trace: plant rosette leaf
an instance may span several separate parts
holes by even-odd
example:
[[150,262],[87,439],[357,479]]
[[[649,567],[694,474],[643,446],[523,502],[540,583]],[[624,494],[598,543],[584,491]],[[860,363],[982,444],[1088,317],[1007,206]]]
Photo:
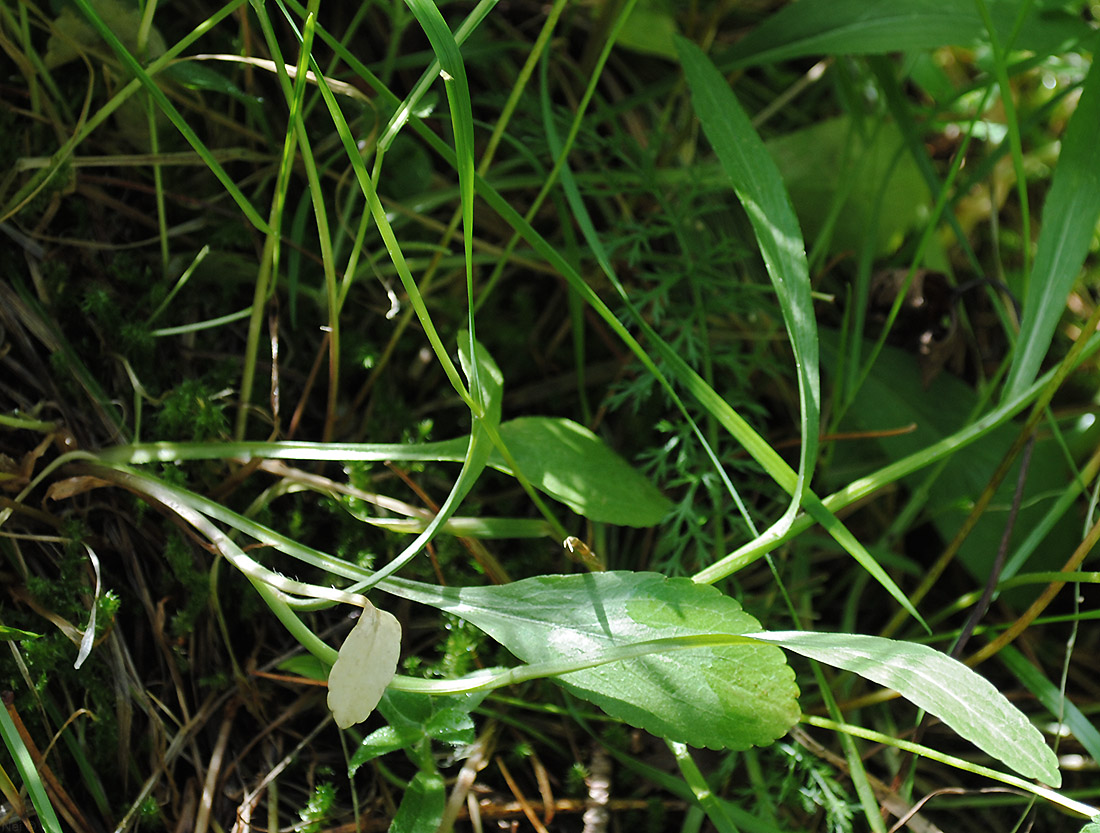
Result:
[[329,674],[328,705],[338,726],[343,730],[366,719],[378,704],[387,686],[395,675],[400,652],[401,627],[394,616],[368,603],[338,652],[338,657]]
[[[658,523],[670,512],[671,504],[651,482],[615,452],[599,437],[583,426],[568,419],[547,417],[520,417],[501,424],[499,433],[514,459],[534,486],[568,506],[580,515],[595,521],[645,528]],[[490,466],[506,473],[512,473],[495,449],[488,460]]]
[[[479,627],[527,663],[579,660],[651,640],[714,635],[753,636],[762,630],[758,621],[743,611],[739,603],[710,586],[657,574],[625,571],[536,577],[498,586],[463,588],[438,588],[392,579],[381,588],[453,613]],[[771,744],[799,719],[798,686],[781,650],[756,641],[738,644],[697,646],[617,660],[562,675],[556,679],[573,693],[601,707],[606,713],[658,736],[700,747],[740,749]]]
[[1044,741],[1041,732],[988,681],[960,662],[925,645],[863,635],[792,631],[763,633],[755,637],[823,663],[848,670],[894,691],[942,721],[960,735],[1022,775],[1058,787],[1061,783],[1057,757]]

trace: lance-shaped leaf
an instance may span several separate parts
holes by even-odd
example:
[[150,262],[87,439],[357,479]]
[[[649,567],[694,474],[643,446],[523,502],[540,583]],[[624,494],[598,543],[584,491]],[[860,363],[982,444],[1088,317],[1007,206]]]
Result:
[[850,671],[893,690],[942,721],[961,736],[1024,776],[1038,779],[1057,788],[1061,782],[1057,758],[1044,741],[1041,733],[987,680],[960,662],[925,645],[863,635],[792,631],[763,633],[755,637],[821,662]]

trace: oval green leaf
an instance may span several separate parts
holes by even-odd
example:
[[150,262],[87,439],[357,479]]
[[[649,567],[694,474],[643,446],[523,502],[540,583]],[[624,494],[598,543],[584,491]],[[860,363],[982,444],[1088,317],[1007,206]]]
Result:
[[[454,613],[485,631],[523,661],[532,663],[588,657],[649,640],[711,634],[754,635],[762,630],[758,621],[741,609],[740,603],[711,587],[682,578],[670,579],[655,573],[608,572],[579,575],[542,576],[499,586],[463,588],[432,588],[413,582],[391,580],[381,588]],[[783,735],[799,719],[798,689],[781,650],[758,643],[680,649],[617,661],[562,675],[558,680],[575,694],[595,704],[613,716],[661,737],[701,747],[738,749],[766,745]]]
[[[602,439],[584,427],[568,419],[544,417],[521,417],[500,425],[500,435],[521,470],[534,486],[590,520],[628,526],[643,527],[655,525],[671,510],[671,504],[651,482],[607,446]],[[488,465],[506,473],[512,473],[494,448]]]

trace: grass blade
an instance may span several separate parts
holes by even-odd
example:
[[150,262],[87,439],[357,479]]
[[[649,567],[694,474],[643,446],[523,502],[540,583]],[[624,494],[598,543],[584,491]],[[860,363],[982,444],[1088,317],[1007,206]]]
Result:
[[[815,54],[877,54],[934,48],[947,45],[967,45],[984,39],[988,33],[981,17],[973,3],[938,0],[894,0],[890,2],[868,2],[864,0],[802,0],[796,5],[790,5],[770,17],[736,46],[729,56],[737,66],[775,62]],[[1066,43],[1089,37],[1088,25],[1068,14],[1059,14],[1033,3],[1021,29],[1022,37],[1015,46],[1044,52],[1060,48]],[[1003,0],[994,4],[993,15],[1001,35],[1011,34],[1021,0]]]
[[153,100],[171,121],[225,188],[231,197],[255,228],[266,233],[270,229],[256,209],[235,184],[228,174],[148,73],[122,43],[87,0],[74,0],[75,4],[81,11],[104,40],[109,45],[129,71],[145,86]]
[[[472,106],[467,77],[458,44],[435,4],[432,0],[405,0],[424,30],[439,62],[441,75],[444,80],[455,138],[455,149],[459,181],[467,287],[470,349],[473,353],[476,337],[474,318],[473,263],[474,139]],[[472,396],[476,399],[479,385],[475,363],[474,373],[470,380]]]
[[778,169],[728,84],[703,51],[689,41],[677,37],[676,44],[698,118],[752,224],[769,275],[776,292],[790,338],[798,375],[802,442],[798,475],[790,505],[781,522],[789,526],[800,507],[803,493],[811,479],[816,458],[820,428],[820,391],[817,331],[811,296],[809,272],[801,230]]
[[62,829],[45,789],[34,762],[15,725],[6,706],[0,704],[0,736],[12,757],[30,795],[31,801],[36,810],[39,822],[46,833],[61,833]]
[[1010,400],[1031,384],[1037,375],[1065,306],[1065,300],[1077,279],[1091,244],[1100,211],[1100,145],[1095,138],[1096,126],[1100,121],[1100,68],[1094,63],[1087,76],[1077,108],[1067,129],[1044,207],[1035,260],[1025,295],[1015,358],[1005,385],[1004,400]]

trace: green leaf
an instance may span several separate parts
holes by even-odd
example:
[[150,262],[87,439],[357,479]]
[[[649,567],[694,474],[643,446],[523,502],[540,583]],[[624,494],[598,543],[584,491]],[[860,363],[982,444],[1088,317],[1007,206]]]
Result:
[[[938,457],[930,452],[940,442],[975,424],[981,402],[971,386],[949,373],[941,373],[925,385],[917,359],[910,353],[886,344],[881,351],[847,412],[844,429],[871,432],[889,427],[912,426],[912,430],[873,439],[859,450],[838,447],[834,460],[850,481],[884,462],[873,457],[873,447],[880,449],[889,463],[927,456],[926,464],[902,480],[924,503],[924,511],[944,540],[952,540],[968,517],[974,501],[986,486],[1016,437],[1017,427],[1003,424],[971,444],[953,449],[934,481],[927,480]],[[1048,530],[1028,564],[1031,569],[1058,569],[1065,557],[1058,554],[1073,550],[1080,536],[1072,517],[1050,517],[1073,474],[1053,437],[1039,437],[1027,474],[1022,501],[1010,542],[1007,578],[1020,568],[1013,555],[1025,539]],[[1019,470],[1019,461],[998,489],[995,499],[961,544],[957,559],[980,583],[987,581],[1010,514]],[[821,343],[826,369],[835,365],[839,337],[834,330],[821,329]],[[1012,590],[1014,600],[1030,603],[1036,592],[1034,588]],[[866,356],[870,345],[865,343],[861,352]],[[1067,429],[1064,434],[1072,436],[1076,429]]]
[[[820,419],[819,346],[808,268],[802,234],[780,174],[725,79],[700,49],[681,37],[676,42],[697,115],[752,225],[769,275],[781,307],[794,355],[799,384],[801,441],[799,468],[793,485],[785,483],[785,462],[769,464],[776,451],[765,443],[765,457],[745,446],[793,499],[784,515],[757,539],[764,544],[778,540],[790,529],[800,508],[804,508],[913,616],[923,624],[923,620],[905,595],[853,535],[825,509],[809,488],[817,455]],[[711,582],[736,570],[737,558],[732,554],[701,571],[695,579]],[[732,431],[744,443],[751,431]],[[716,395],[708,386],[701,388],[705,396]]]
[[820,392],[817,332],[806,253],[802,233],[779,171],[724,77],[700,48],[683,38],[676,38],[677,47],[699,121],[750,220],[770,278],[780,304],[793,351],[799,384],[801,445],[798,475],[790,506],[780,523],[789,526],[800,507],[806,486],[810,482],[817,454],[820,417]]
[[41,637],[41,634],[35,633],[4,625],[0,625],[0,641],[17,641],[25,639],[36,639]]
[[1091,821],[1082,828],[1079,833],[1100,833],[1100,815],[1092,817]]
[[759,634],[756,638],[826,664],[845,669],[893,690],[942,721],[960,735],[1025,777],[1034,778],[1056,787],[1061,784],[1057,757],[1044,741],[1041,732],[990,683],[960,662],[925,645],[863,635],[791,631]]
[[192,60],[185,60],[172,64],[161,74],[188,89],[214,92],[230,96],[258,112],[262,109],[263,101],[260,97],[248,94],[226,75],[211,67]]
[[[381,588],[458,615],[486,632],[526,663],[576,659],[651,640],[700,635],[755,635],[761,630],[757,620],[742,610],[738,602],[711,587],[684,578],[670,579],[654,573],[608,572],[581,575],[537,577],[495,587],[440,588],[394,579]],[[558,680],[577,695],[601,707],[607,713],[661,737],[697,746],[738,749],[769,744],[786,732],[799,718],[798,689],[781,651],[758,643],[685,648],[613,662],[562,675]]]
[[374,731],[365,738],[353,754],[348,763],[348,775],[352,776],[364,764],[374,759],[398,750],[410,747],[423,738],[423,732],[417,728],[408,726],[401,727],[385,726]]
[[1010,399],[1030,385],[1037,375],[1065,306],[1066,299],[1077,279],[1093,239],[1100,212],[1100,142],[1096,142],[1096,126],[1100,121],[1100,68],[1094,63],[1087,76],[1078,104],[1062,141],[1062,147],[1045,202],[1036,254],[1023,305],[1023,312],[1014,360],[1005,384],[1004,399]]
[[[471,355],[470,344],[470,332],[460,329],[458,336],[459,360],[464,374],[471,383],[471,393],[478,397],[478,403],[483,409],[482,418],[494,426],[499,424],[503,398],[503,375],[489,352],[478,342],[473,342],[475,352]],[[474,389],[473,380],[476,376],[478,380],[477,390]]]
[[[96,31],[85,19],[81,18],[73,7],[66,5],[53,23],[51,34],[48,40],[44,62],[47,68],[56,68],[78,58],[90,49],[102,49],[103,40]],[[143,10],[136,5],[118,0],[93,0],[90,4],[96,13],[129,50],[136,54]],[[165,41],[156,27],[150,27],[143,57],[147,60],[158,57],[165,52]]]
[[[665,517],[672,505],[652,483],[607,446],[602,439],[584,427],[568,419],[544,417],[521,417],[500,425],[501,437],[518,465],[533,485],[590,520],[628,526],[643,527],[655,525]],[[506,473],[512,473],[494,448],[488,465]]]
[[349,776],[363,764],[377,757],[400,749],[409,748],[427,739],[455,745],[472,743],[474,739],[474,724],[469,712],[478,707],[489,691],[485,690],[468,694],[443,696],[434,696],[388,688],[378,704],[378,710],[385,718],[389,725],[373,732],[364,739],[349,761]]
[[[988,32],[973,0],[892,0],[888,2],[869,2],[865,0],[801,0],[796,4],[788,5],[759,25],[728,54],[727,59],[738,66],[775,62],[817,54],[878,54],[929,49],[947,45],[967,45],[988,40]],[[1050,54],[1091,35],[1087,24],[1062,10],[1041,11],[1032,4],[1013,47]],[[993,0],[989,10],[1003,43],[1011,35],[1022,0]]]
[[678,31],[676,20],[664,0],[639,0],[622,26],[616,40],[616,45],[642,54],[655,56],[674,61],[678,60],[674,39]]
[[309,679],[323,681],[327,679],[330,667],[311,654],[306,653],[292,657],[278,664],[277,668],[281,671],[291,674],[295,674]]
[[[836,213],[831,239],[830,252],[859,251],[871,227],[875,232],[875,254],[885,255],[896,251],[905,236],[929,212],[930,192],[912,156],[904,151],[904,139],[894,122],[879,123],[868,136],[861,132],[848,116],[818,122],[810,127],[767,141],[766,146],[782,174],[807,239],[814,240],[823,229],[830,215]],[[843,193],[843,205],[834,207],[833,202]]]
[[453,745],[469,744],[474,742],[474,723],[467,708],[452,707],[438,709],[425,724],[423,728],[425,735],[435,740]]
[[[566,418],[522,417],[500,424],[500,437],[523,473],[536,488],[567,505],[575,512],[594,521],[637,527],[651,526],[660,522],[671,509],[671,504],[652,483],[606,445],[603,440],[583,426]],[[396,449],[406,459],[461,460],[465,449],[465,440],[449,440]],[[489,455],[488,465],[507,474],[514,473],[495,447]]]
[[435,833],[441,821],[445,807],[445,785],[443,779],[438,773],[421,770],[411,780],[389,829],[390,833]]

